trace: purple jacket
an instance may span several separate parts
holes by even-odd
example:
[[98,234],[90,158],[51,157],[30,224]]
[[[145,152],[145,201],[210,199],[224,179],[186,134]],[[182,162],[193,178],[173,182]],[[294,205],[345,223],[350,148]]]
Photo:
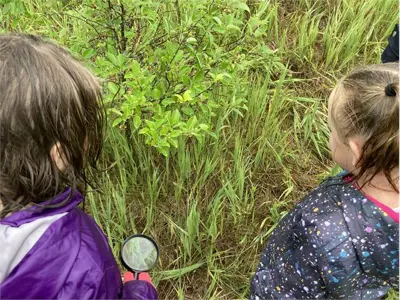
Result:
[[[157,299],[157,293],[153,286],[144,281],[131,281],[122,286],[121,275],[105,236],[94,220],[76,206],[84,199],[77,191],[66,205],[56,208],[38,210],[38,207],[22,210],[0,220],[0,299],[116,299],[120,298],[129,299]],[[69,196],[69,188],[54,199],[45,203],[60,203]]]

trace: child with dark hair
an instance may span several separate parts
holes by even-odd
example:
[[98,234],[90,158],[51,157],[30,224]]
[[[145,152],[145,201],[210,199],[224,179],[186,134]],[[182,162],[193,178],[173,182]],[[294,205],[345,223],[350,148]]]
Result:
[[65,50],[54,44],[32,35],[0,35],[0,232],[0,298],[5,299],[77,299],[102,298],[111,299],[120,298],[153,299],[157,298],[156,290],[149,282],[140,280],[128,281],[123,288],[119,269],[105,236],[93,219],[77,207],[84,200],[80,191],[89,183],[86,170],[95,166],[102,147],[103,115],[99,103],[101,92],[98,80]]
[[328,179],[308,195],[278,225],[269,240],[251,285],[250,299],[318,299],[322,298],[339,299],[376,299],[383,298],[391,287],[398,290],[399,278],[399,185],[399,65],[395,63],[381,64],[356,69],[339,81],[329,98],[329,123],[331,131],[330,144],[333,159],[344,169],[351,172]]

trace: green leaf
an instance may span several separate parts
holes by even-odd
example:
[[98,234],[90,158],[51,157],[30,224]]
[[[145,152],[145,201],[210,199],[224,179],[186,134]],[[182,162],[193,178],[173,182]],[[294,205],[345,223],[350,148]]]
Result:
[[209,107],[203,104],[200,104],[200,107],[203,113],[207,115],[209,112]]
[[183,101],[186,102],[193,100],[193,98],[191,96],[191,92],[192,91],[188,90],[184,92],[183,97]]
[[158,120],[154,123],[154,128],[156,129],[160,128],[162,124],[164,124],[166,120],[162,119]]
[[194,114],[194,110],[190,107],[184,107],[183,109],[182,107],[182,112],[187,115],[190,116],[192,116]]
[[191,85],[191,81],[189,76],[185,75],[182,76],[182,81],[185,85],[189,86]]
[[228,24],[230,25],[227,25],[226,29],[233,31],[236,31],[241,32],[241,29],[237,26],[232,24]]
[[238,3],[235,3],[234,2],[233,7],[238,9],[243,10],[250,12],[250,9],[246,3],[240,2],[236,2]]
[[207,134],[213,138],[215,139],[219,139],[218,138],[217,134],[211,131],[208,131]]
[[110,93],[114,95],[118,92],[119,88],[118,88],[117,84],[116,84],[113,82],[108,82],[107,86],[109,91],[110,91]]
[[193,116],[188,120],[187,125],[189,129],[193,130],[197,123],[197,118],[195,115]]
[[181,115],[179,111],[179,110],[176,109],[172,114],[172,118],[173,124],[177,124],[179,121],[181,117]]
[[185,41],[189,44],[193,44],[197,43],[197,40],[195,38],[191,37],[190,37]]
[[257,38],[263,35],[266,31],[267,27],[265,26],[261,26],[254,32],[254,36]]
[[206,124],[200,124],[199,127],[201,130],[208,131],[209,130],[209,126]]
[[169,153],[169,147],[159,147],[158,149],[160,153],[164,155],[166,157],[168,157]]
[[139,134],[144,135],[148,135],[149,133],[149,128],[144,128],[140,130],[139,133]]
[[168,135],[172,138],[175,138],[182,135],[182,131],[180,130],[174,130]]
[[138,129],[142,123],[141,117],[139,115],[135,115],[133,121],[133,122],[135,129]]
[[83,51],[82,55],[85,59],[89,59],[93,57],[96,53],[96,52],[92,47],[91,49],[87,49]]
[[162,105],[166,107],[167,106],[171,104],[174,104],[175,102],[173,99],[169,98],[165,99],[161,102]]
[[117,61],[117,65],[121,67],[125,65],[123,64],[125,64],[127,60],[125,56],[122,54],[120,54],[116,57]]
[[164,136],[167,135],[168,131],[169,133],[169,128],[170,127],[163,125],[160,131],[160,135]]
[[137,60],[133,60],[132,63],[132,73],[135,75],[139,75],[141,72],[141,68],[140,64]]
[[152,94],[153,98],[157,100],[161,98],[161,91],[159,89],[155,88],[152,92]]
[[202,81],[205,75],[204,71],[203,70],[199,70],[201,71],[198,71],[194,77],[194,82],[198,83]]
[[223,80],[225,76],[226,77],[231,79],[233,77],[230,74],[226,73],[220,73],[213,77],[216,82],[219,81]]
[[108,52],[106,56],[111,63],[116,66],[118,66],[118,64],[117,57],[113,54],[109,52]]
[[221,81],[224,77],[224,75],[222,74],[217,74],[215,78],[215,81]]
[[225,28],[221,27],[218,27],[213,29],[215,30],[213,31],[223,34],[226,32]]
[[175,138],[168,138],[169,143],[175,148],[178,148],[178,140]]
[[219,19],[221,18],[219,18],[215,16],[214,18],[213,16],[213,19],[217,24],[221,26],[222,25],[222,21]]
[[109,111],[110,111],[118,115],[118,116],[122,116],[123,115],[120,110],[119,110],[115,108],[110,108]]
[[220,106],[218,103],[212,100],[208,101],[208,107],[213,108],[219,108]]
[[121,118],[117,118],[113,121],[112,126],[112,127],[116,127],[118,125],[122,122],[123,122],[123,119]]
[[184,102],[183,97],[181,95],[177,94],[173,95],[176,97],[177,97],[179,102]]
[[112,40],[107,40],[106,45],[107,43],[107,53],[113,54],[114,56],[118,54],[116,53],[118,53],[116,49],[111,41]]

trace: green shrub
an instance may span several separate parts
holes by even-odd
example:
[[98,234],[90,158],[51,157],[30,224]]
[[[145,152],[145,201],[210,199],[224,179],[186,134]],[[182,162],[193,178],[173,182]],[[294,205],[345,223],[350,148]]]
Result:
[[[356,0],[196,0],[119,0],[25,0],[0,0],[0,30],[29,32],[47,36],[68,47],[85,61],[104,81],[104,97],[109,119],[101,166],[105,171],[100,174],[101,193],[88,193],[86,198],[87,210],[105,231],[116,258],[125,237],[137,232],[149,234],[160,244],[161,254],[158,267],[152,275],[160,295],[163,299],[247,299],[250,280],[269,235],[281,219],[305,193],[312,189],[331,172],[336,173],[329,156],[325,100],[338,78],[357,64],[378,63],[387,38],[397,20],[398,4],[395,0],[362,1]],[[391,292],[391,300],[399,296]]]
[[[167,156],[171,147],[177,148],[179,138],[195,137],[201,142],[206,134],[212,134],[213,118],[219,109],[240,115],[247,109],[246,102],[247,81],[245,77],[238,75],[247,72],[254,67],[261,68],[262,64],[270,66],[269,60],[274,59],[275,66],[282,68],[281,63],[265,45],[257,40],[267,28],[265,22],[250,17],[250,8],[241,1],[195,1],[191,0],[171,2],[167,1],[92,0],[80,1],[50,1],[45,4],[48,8],[41,20],[49,20],[45,26],[50,27],[47,34],[66,44],[86,61],[91,61],[93,68],[97,75],[106,81],[106,90],[104,100],[112,126],[118,126],[126,131],[128,142],[134,129],[144,136],[147,144],[157,148],[159,152]],[[33,10],[21,1],[9,1],[2,11],[19,17]],[[243,43],[247,32],[254,38]],[[11,27],[16,26],[20,17],[12,22]],[[249,52],[252,56],[249,61]]]

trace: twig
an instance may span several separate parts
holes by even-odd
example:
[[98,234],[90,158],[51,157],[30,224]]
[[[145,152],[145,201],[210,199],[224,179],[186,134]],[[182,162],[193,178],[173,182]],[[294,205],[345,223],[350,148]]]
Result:
[[179,0],[175,0],[175,5],[177,13],[178,19],[178,23],[181,24],[181,16],[179,4]]
[[[195,23],[191,25],[186,33],[184,38],[181,40],[177,49],[174,54],[169,63],[165,72],[167,74],[173,61],[176,57],[184,42],[185,42],[189,35],[192,31],[197,25],[209,12],[211,8],[215,1],[216,0],[213,0],[210,5],[208,11],[201,16]],[[156,79],[155,77],[152,84],[152,88],[154,88],[158,80],[157,76]],[[170,81],[166,78],[168,82]]]
[[[95,21],[89,20],[85,18],[77,16],[72,15],[67,13],[65,13],[65,15],[70,17],[78,19],[84,22],[88,25],[92,27],[93,28],[97,35],[101,35],[101,34],[97,29],[93,24],[99,25],[100,26],[106,28],[108,27],[104,25]],[[90,23],[94,23],[92,24]]]
[[123,4],[121,3],[120,7],[121,9],[121,27],[120,25],[121,42],[122,42],[121,47],[122,52],[125,52],[126,50],[127,39],[125,35],[125,9]]
[[[119,39],[117,30],[111,25],[109,27],[113,33],[114,35],[115,40],[116,40],[118,50],[117,48],[117,50],[120,52],[122,52],[120,48],[120,41]],[[113,5],[112,5],[110,0],[106,1],[108,2],[108,6],[111,14],[113,14],[111,13],[115,11],[114,10]],[[111,15],[111,21],[113,16]]]
[[215,82],[213,83],[207,88],[195,95],[195,97],[197,97],[206,92],[211,90],[215,85],[216,84]]

